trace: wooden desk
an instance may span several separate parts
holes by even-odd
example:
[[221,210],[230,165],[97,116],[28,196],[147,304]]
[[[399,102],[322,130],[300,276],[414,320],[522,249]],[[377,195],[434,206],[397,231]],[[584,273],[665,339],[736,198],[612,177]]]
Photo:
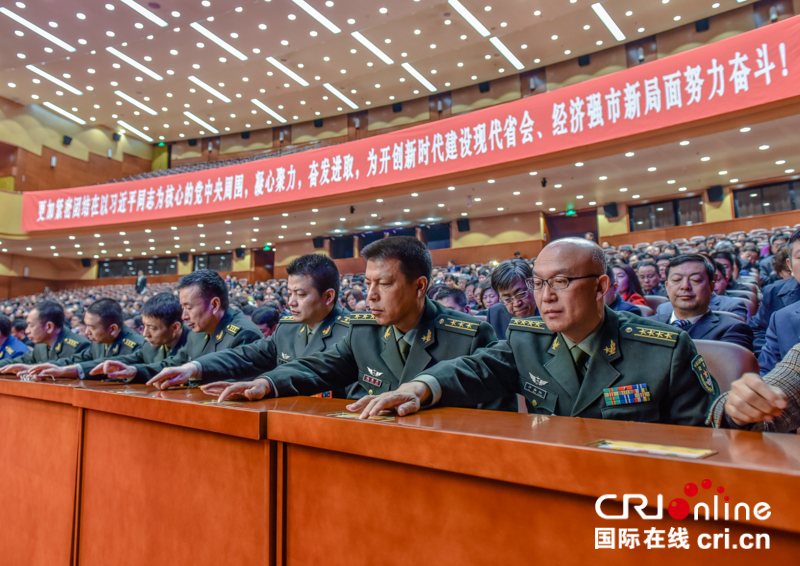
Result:
[[22,382],[15,379],[0,379],[0,495],[0,563],[11,565],[41,566],[66,565],[71,563],[73,551],[73,538],[79,446],[81,439],[81,411],[72,405],[73,387],[48,383]]
[[[555,564],[640,564],[679,560],[686,564],[706,564],[711,557],[737,564],[766,559],[795,563],[800,550],[800,440],[794,435],[763,434],[685,427],[449,409],[426,411],[388,423],[357,422],[326,416],[345,409],[341,400],[295,398],[278,400],[268,415],[268,437],[277,442],[277,565],[343,564],[529,565],[543,560]],[[662,493],[665,507],[675,497],[706,501],[717,486],[723,486],[732,503],[770,503],[773,515],[767,520],[694,522],[690,517],[678,522],[665,513],[661,521],[644,521],[633,510],[630,520],[604,520],[595,513],[595,500],[604,494],[644,493],[652,506]],[[718,453],[700,461],[613,452],[585,446],[601,438],[715,449]],[[702,533],[724,533],[728,529],[731,544],[743,533],[768,533],[772,550],[700,550],[696,538]],[[639,528],[641,546],[635,549],[595,550],[595,528]],[[645,549],[645,529],[656,528],[668,532],[671,527],[687,527],[691,549]],[[684,484],[710,479],[714,486],[691,499],[683,494]],[[606,501],[603,511],[619,513],[623,505]]]

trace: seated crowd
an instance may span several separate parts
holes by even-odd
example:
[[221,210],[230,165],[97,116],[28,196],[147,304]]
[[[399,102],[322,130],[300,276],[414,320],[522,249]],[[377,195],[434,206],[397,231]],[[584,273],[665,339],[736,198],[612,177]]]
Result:
[[[364,247],[365,273],[340,275],[334,262],[322,255],[303,255],[287,266],[288,279],[252,283],[203,269],[185,276],[176,284],[158,284],[138,292],[131,286],[90,287],[5,300],[0,318],[0,371],[29,379],[105,379],[167,387],[200,385],[209,395],[254,400],[269,396],[318,395],[353,399],[349,408],[365,417],[393,407],[401,416],[429,406],[443,405],[517,411],[519,394],[532,413],[789,432],[800,424],[800,243],[800,231],[742,234],[616,248],[570,237],[547,244],[536,259],[515,258],[488,264],[433,266],[426,246],[412,237],[391,237]],[[747,373],[721,391],[698,352],[694,340],[727,342],[757,358],[761,374]]]

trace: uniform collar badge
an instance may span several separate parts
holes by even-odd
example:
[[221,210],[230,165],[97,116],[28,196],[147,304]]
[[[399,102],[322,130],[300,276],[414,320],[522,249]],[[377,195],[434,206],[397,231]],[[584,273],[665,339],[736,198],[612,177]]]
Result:
[[608,355],[613,356],[616,354],[617,347],[613,339],[608,347],[604,348],[604,350]]
[[327,336],[329,334],[330,330],[330,326],[328,326],[328,327],[321,331],[323,336]]
[[223,331],[220,331],[218,335],[216,336],[216,340],[220,340],[221,339],[223,335]]
[[290,360],[291,358],[291,356],[285,353],[281,353],[281,359],[286,360]]
[[428,343],[432,340],[432,333],[431,329],[428,329],[428,332],[420,339],[427,344]]
[[539,385],[537,386],[542,386],[547,385],[548,381],[543,380],[537,376],[536,376],[529,372],[529,375],[534,384]]

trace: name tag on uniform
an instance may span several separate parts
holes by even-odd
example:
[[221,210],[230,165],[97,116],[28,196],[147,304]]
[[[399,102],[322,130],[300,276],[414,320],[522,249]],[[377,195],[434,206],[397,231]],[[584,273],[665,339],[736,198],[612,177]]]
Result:
[[375,386],[380,388],[382,384],[382,380],[376,378],[368,375],[364,374],[363,378],[365,382]]
[[542,399],[545,399],[547,395],[547,391],[539,387],[533,385],[529,383],[525,383],[524,386],[525,390]]
[[626,386],[604,389],[603,392],[606,406],[612,406],[636,403],[650,402],[650,393],[646,384],[635,384]]

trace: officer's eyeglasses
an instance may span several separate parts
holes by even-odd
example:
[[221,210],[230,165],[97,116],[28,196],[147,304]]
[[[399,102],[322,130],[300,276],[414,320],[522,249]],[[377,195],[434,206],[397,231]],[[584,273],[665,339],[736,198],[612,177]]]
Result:
[[555,291],[567,289],[572,281],[590,278],[597,278],[603,275],[585,275],[587,276],[573,277],[558,276],[547,279],[536,277],[532,277],[531,281],[527,284],[535,291],[541,291],[546,283],[551,289]]
[[505,297],[500,299],[504,305],[510,305],[516,302],[525,298],[529,294],[530,290],[530,283],[526,282],[527,289],[518,293],[511,297]]

